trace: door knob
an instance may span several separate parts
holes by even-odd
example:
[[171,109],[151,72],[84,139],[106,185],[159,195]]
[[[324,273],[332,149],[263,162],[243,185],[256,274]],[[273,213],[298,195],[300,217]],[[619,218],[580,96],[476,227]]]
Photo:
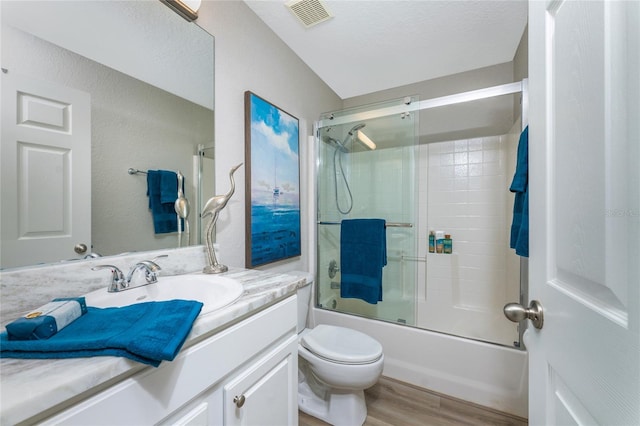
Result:
[[538,301],[534,300],[530,302],[529,308],[524,308],[520,303],[510,303],[505,305],[503,309],[504,314],[510,321],[519,322],[526,319],[530,319],[534,327],[541,330],[543,326],[543,318],[544,318],[542,305]]
[[79,243],[74,246],[74,251],[78,254],[82,254],[86,252],[88,248],[86,244],[82,243]]

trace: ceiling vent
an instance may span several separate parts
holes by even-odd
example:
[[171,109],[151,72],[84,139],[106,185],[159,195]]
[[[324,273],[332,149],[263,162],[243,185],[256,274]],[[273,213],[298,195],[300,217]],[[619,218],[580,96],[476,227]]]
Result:
[[302,23],[307,28],[311,27],[317,24],[327,20],[333,17],[332,15],[321,0],[292,0],[285,4]]

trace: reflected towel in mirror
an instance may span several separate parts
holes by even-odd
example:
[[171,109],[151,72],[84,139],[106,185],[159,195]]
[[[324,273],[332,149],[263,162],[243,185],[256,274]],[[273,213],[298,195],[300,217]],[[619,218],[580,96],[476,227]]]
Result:
[[147,175],[147,194],[149,198],[149,207],[152,215],[155,233],[160,234],[178,232],[177,218],[174,206],[177,195],[178,182],[176,173],[172,171],[162,170],[148,170]]

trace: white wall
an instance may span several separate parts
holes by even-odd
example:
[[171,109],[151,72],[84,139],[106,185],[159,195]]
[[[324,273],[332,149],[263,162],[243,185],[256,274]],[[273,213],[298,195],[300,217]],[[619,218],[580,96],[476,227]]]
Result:
[[[198,24],[215,36],[216,50],[215,82],[216,128],[215,132],[216,182],[216,193],[227,193],[229,186],[228,172],[231,167],[244,161],[245,130],[244,117],[244,92],[249,90],[298,118],[300,124],[301,200],[302,256],[268,265],[260,268],[270,270],[310,270],[315,252],[315,247],[311,240],[309,218],[316,214],[308,208],[315,204],[309,191],[309,179],[314,166],[308,163],[313,156],[309,149],[308,136],[312,134],[313,124],[322,112],[339,109],[343,106],[340,98],[305,65],[242,1],[204,1],[199,13]],[[245,266],[245,190],[244,167],[236,172],[236,192],[217,222],[217,241],[220,245],[220,261],[230,266]]]

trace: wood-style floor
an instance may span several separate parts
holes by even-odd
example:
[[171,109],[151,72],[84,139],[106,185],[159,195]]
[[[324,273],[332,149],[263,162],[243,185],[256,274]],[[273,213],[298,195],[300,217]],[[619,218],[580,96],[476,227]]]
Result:
[[[364,426],[431,426],[468,425],[472,426],[491,425],[503,425],[524,426],[528,424],[527,420],[439,394],[428,391],[391,379],[382,377],[376,385],[365,391],[365,395],[368,413]],[[299,411],[299,426],[324,426],[328,424]]]

